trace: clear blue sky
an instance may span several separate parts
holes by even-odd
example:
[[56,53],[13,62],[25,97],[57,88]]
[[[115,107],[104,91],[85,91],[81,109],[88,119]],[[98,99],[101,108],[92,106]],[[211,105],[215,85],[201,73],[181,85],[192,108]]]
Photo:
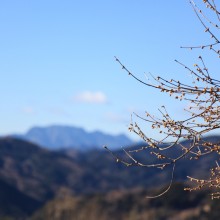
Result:
[[[0,77],[0,98],[1,102],[0,119],[1,123],[0,130],[1,135],[12,133],[23,133],[31,127],[36,125],[41,126],[56,124],[80,126],[90,131],[101,130],[114,134],[121,133],[128,133],[127,128],[130,121],[130,114],[134,111],[142,115],[147,110],[157,114],[157,109],[162,105],[168,105],[174,116],[179,117],[183,114],[182,108],[184,104],[174,102],[165,95],[139,84],[127,75],[114,60],[114,56],[118,57],[123,63],[141,78],[145,79],[144,73],[151,73],[169,78],[174,77],[184,81],[188,73],[173,61],[177,59],[189,65],[194,65],[200,52],[180,49],[180,46],[198,44],[210,39],[204,32],[187,0],[150,1],[142,0],[135,1],[127,0],[112,0],[108,1],[98,0],[89,1],[63,0],[9,0],[0,2]],[[146,127],[146,132],[151,132],[150,128]]]

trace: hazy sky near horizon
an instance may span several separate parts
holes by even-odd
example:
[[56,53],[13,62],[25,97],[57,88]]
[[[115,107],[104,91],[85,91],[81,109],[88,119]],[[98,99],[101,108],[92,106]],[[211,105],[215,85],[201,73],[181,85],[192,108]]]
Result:
[[[140,0],[136,1],[126,0],[113,0],[109,1],[97,0],[89,1],[61,0],[9,0],[0,2],[0,27],[1,31],[0,40],[0,95],[1,99],[0,130],[1,135],[12,133],[22,133],[34,126],[44,126],[56,124],[78,126],[90,131],[100,130],[114,134],[121,133],[128,133],[128,126],[130,122],[130,116],[133,111],[143,116],[146,109],[156,115],[159,107],[166,104],[175,117],[180,117],[185,114],[182,109],[185,103],[176,102],[164,94],[142,85],[127,75],[115,61],[114,56],[118,57],[130,70],[143,80],[148,80],[149,72],[156,76],[161,75],[167,78],[174,78],[186,81],[191,80],[189,74],[173,61],[177,59],[192,67],[202,51],[191,51],[184,49],[180,49],[180,46],[200,44],[209,41],[209,36],[205,34],[203,28],[197,19],[188,1],[184,0],[152,1]],[[214,64],[214,60],[207,57],[207,61],[210,65]],[[146,124],[145,131],[151,134],[151,130]]]

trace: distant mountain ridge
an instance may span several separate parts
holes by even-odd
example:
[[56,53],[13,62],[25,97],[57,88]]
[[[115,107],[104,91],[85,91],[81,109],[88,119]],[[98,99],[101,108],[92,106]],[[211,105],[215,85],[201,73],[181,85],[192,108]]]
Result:
[[26,134],[18,135],[11,135],[14,137],[29,141],[49,149],[74,148],[80,150],[87,150],[96,148],[100,148],[104,145],[108,145],[112,148],[118,148],[122,146],[124,147],[132,144],[133,142],[126,136],[122,134],[118,135],[112,135],[106,134],[100,131],[88,132],[81,128],[71,126],[51,125],[53,126],[41,127],[34,127],[29,130]]

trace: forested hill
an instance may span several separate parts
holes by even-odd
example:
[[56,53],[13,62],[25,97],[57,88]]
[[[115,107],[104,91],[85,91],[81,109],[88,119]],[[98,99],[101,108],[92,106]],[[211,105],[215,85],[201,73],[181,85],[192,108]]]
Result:
[[[104,150],[93,150],[85,152],[74,150],[70,150],[51,151],[40,147],[32,143],[12,138],[2,138],[0,141],[0,180],[9,187],[16,191],[19,198],[24,198],[24,201],[29,201],[37,208],[42,204],[54,198],[59,198],[65,196],[87,196],[93,194],[107,193],[113,191],[122,191],[140,189],[145,189],[149,190],[156,187],[162,190],[166,187],[170,179],[172,169],[168,168],[163,172],[155,168],[149,169],[138,167],[127,167],[122,164],[116,162],[110,153]],[[202,176],[209,171],[215,161],[214,154],[201,159],[178,163],[175,170],[174,177],[176,181],[181,181],[185,179],[188,174],[195,177]],[[138,160],[148,162],[148,157],[146,152],[142,152],[140,155],[136,155]],[[113,152],[128,161],[122,150]],[[220,140],[219,136],[209,137],[215,141]],[[0,196],[0,203],[4,196]],[[132,146],[132,148],[137,148],[140,146]],[[34,210],[32,205],[29,210]],[[185,142],[186,145],[190,143]],[[15,201],[13,204],[17,204]]]

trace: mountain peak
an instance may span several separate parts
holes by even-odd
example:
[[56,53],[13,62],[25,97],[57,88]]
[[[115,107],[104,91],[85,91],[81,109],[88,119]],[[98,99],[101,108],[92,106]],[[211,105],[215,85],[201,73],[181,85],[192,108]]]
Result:
[[88,132],[82,128],[72,126],[60,125],[53,125],[44,127],[37,126],[33,127],[26,132],[28,133],[21,135],[14,135],[20,138],[37,144],[46,148],[53,149],[69,148],[73,148],[81,150],[87,150],[95,148],[100,148],[104,145],[112,146],[110,147],[115,148],[123,146],[127,146],[133,143],[127,136],[122,134],[116,135],[112,135],[104,133],[100,131]]

